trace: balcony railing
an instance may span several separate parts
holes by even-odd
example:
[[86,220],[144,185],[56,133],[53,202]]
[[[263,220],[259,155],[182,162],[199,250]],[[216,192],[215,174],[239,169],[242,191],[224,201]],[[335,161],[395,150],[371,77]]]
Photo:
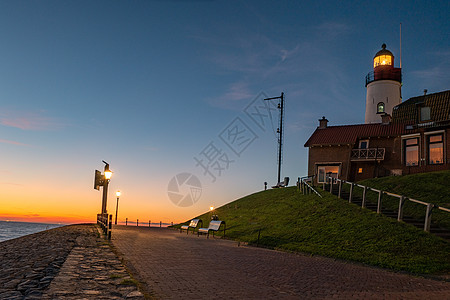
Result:
[[401,69],[399,68],[392,68],[388,69],[384,69],[375,71],[370,71],[366,77],[366,86],[370,83],[374,81],[381,80],[392,80],[400,82],[402,82],[402,76]]
[[366,149],[352,149],[351,158],[352,161],[368,161],[373,160],[371,161],[378,160],[384,160],[385,152],[385,148],[368,148]]

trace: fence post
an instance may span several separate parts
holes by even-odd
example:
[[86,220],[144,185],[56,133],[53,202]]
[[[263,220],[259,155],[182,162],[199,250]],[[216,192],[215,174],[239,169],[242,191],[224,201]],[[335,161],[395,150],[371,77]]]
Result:
[[400,197],[399,204],[398,217],[398,221],[402,221],[403,215],[403,211],[404,203],[407,198],[406,199],[403,195]]
[[366,206],[366,201],[367,187],[365,186],[364,185],[363,192],[362,205],[361,205],[364,209]]
[[151,220],[149,220],[148,225],[149,223],[149,227],[151,227]]
[[108,240],[111,240],[112,222],[112,214],[110,214],[109,217],[108,233]]
[[160,229],[162,226],[162,221],[160,221]]
[[377,212],[379,214],[380,214],[382,209],[381,206],[382,201],[383,191],[380,190],[378,196]]
[[330,192],[332,195],[333,187],[333,183],[334,181],[332,177],[330,177]]
[[126,225],[127,227],[128,219],[128,218],[126,218]]
[[349,199],[349,203],[353,202],[352,201],[353,191],[354,187],[354,183],[352,182],[350,185]]
[[139,224],[139,219],[137,219],[136,225],[138,228]]
[[424,226],[424,231],[429,232],[430,232],[431,220],[432,211],[433,207],[433,204],[429,203],[428,202],[427,207]]
[[339,179],[339,183],[338,196],[339,200],[341,198],[342,184],[343,184],[341,179],[340,181]]
[[107,214],[103,214],[103,221],[104,219],[103,228],[103,232],[106,236],[107,235],[108,223],[108,216]]

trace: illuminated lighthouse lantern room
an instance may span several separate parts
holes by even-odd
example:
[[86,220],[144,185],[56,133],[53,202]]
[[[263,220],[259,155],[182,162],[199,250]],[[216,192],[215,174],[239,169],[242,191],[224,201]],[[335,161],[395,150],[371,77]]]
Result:
[[386,49],[386,45],[384,43],[381,50],[377,52],[373,60],[373,71],[366,76],[366,90],[367,88],[366,100],[365,123],[381,123],[381,116],[386,113],[392,116],[392,111],[395,106],[401,103],[401,87],[402,83],[401,68],[394,68],[394,58],[393,53]]

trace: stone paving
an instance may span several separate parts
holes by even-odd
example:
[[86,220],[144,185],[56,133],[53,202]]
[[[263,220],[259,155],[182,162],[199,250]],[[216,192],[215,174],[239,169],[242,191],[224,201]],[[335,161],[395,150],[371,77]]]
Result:
[[116,226],[113,231],[113,244],[136,278],[143,282],[147,293],[155,299],[205,299],[209,298],[226,299],[409,299],[450,299],[450,283],[421,278],[351,263],[320,257],[289,253],[258,248],[238,246],[237,242],[182,233],[169,229],[123,226]]
[[0,279],[0,299],[16,300],[21,299],[144,299],[143,295],[138,291],[135,280],[133,281],[120,261],[103,238],[99,238],[95,225],[73,225],[45,231],[0,243],[0,256],[1,260]]

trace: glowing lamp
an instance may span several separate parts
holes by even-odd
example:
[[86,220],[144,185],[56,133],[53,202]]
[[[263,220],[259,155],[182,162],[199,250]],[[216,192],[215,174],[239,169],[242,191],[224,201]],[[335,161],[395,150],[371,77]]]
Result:
[[117,191],[116,194],[117,197],[120,197],[121,196],[121,192],[119,191]]
[[213,211],[214,210],[214,206],[210,206],[210,211]]
[[105,170],[104,173],[105,179],[109,180],[110,178],[111,180],[112,173],[113,172],[109,170]]
[[375,56],[374,59],[374,68],[376,68],[378,66],[393,66],[394,64],[394,58],[393,53],[386,49],[386,45],[384,43],[382,46],[382,50],[378,51]]

